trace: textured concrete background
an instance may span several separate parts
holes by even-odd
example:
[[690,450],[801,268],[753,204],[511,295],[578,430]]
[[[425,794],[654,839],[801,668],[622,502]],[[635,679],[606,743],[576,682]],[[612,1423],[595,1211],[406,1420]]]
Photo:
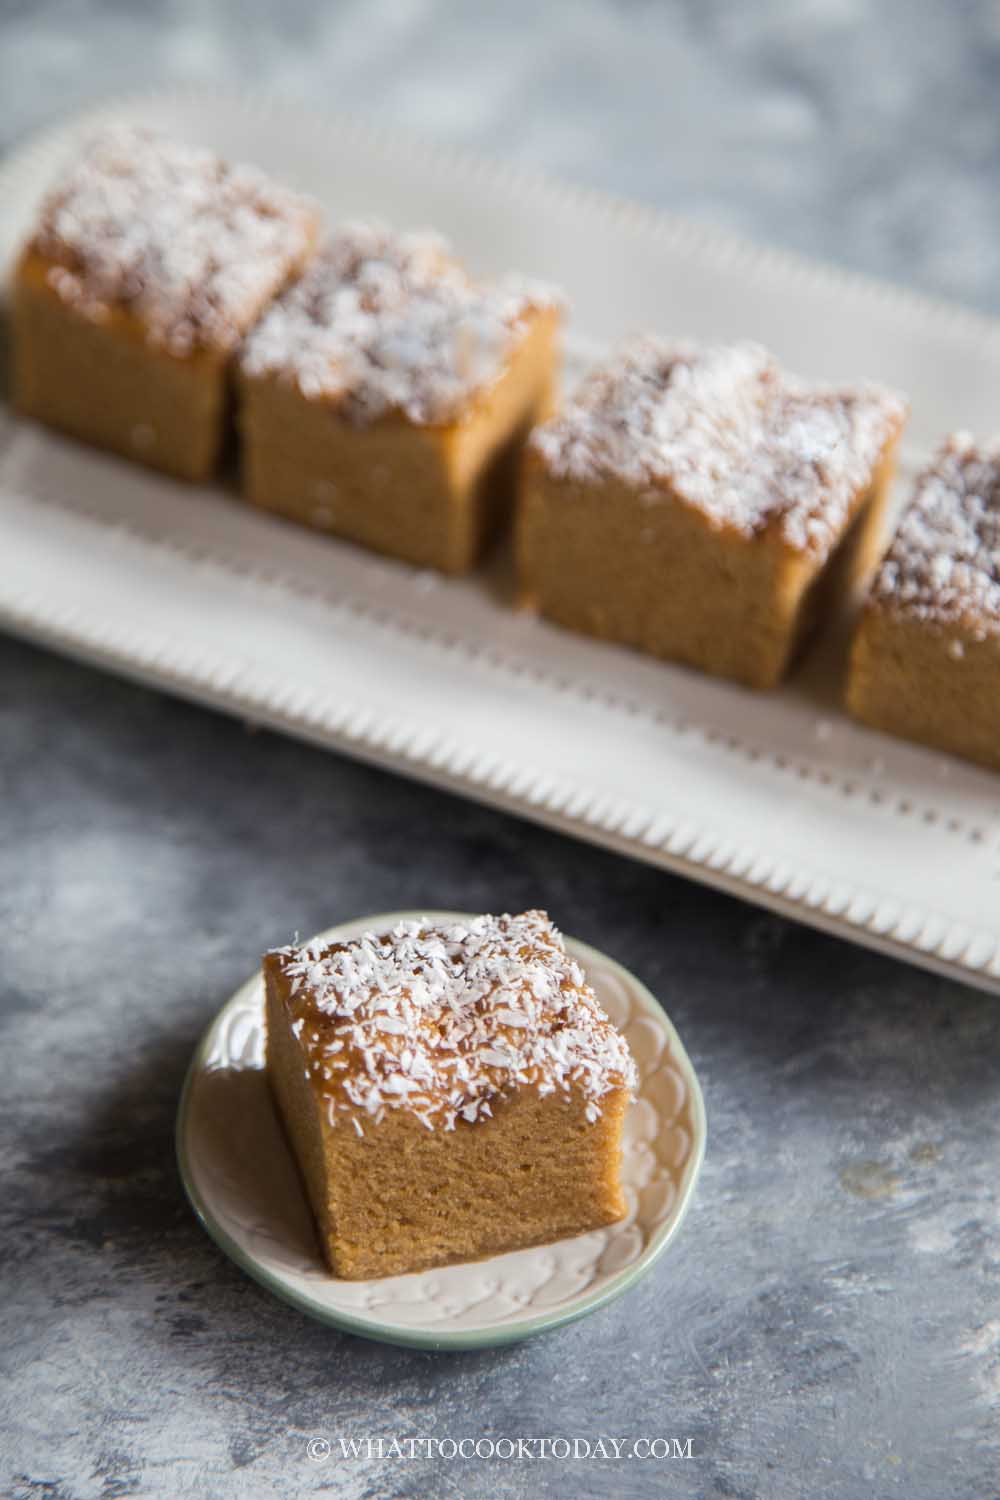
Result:
[[[4,1050],[0,1492],[58,1500],[139,1495],[249,1497],[321,1492],[347,1496],[878,1496],[970,1500],[996,1495],[1000,1460],[1000,1203],[997,1189],[1000,1008],[995,1001],[777,920],[681,881],[348,762],[233,724],[8,641],[0,642],[0,980]],[[713,1134],[697,1203],[676,1247],[630,1297],[580,1325],[512,1350],[445,1357],[402,1352],[335,1335],[271,1300],[225,1261],[191,1219],[171,1156],[173,1116],[183,1071],[201,1027],[269,943],[363,911],[425,905],[515,908],[534,903],[634,968],[666,1001],[704,1078]],[[1000,197],[996,194],[1000,10],[988,4],[614,4],[591,0],[458,7],[421,0],[348,4],[29,3],[0,6],[0,147],[100,94],[165,80],[250,81],[503,154],[1000,311]],[[309,1436],[599,1436],[692,1436],[694,1459],[619,1463],[364,1461],[310,1465]]]

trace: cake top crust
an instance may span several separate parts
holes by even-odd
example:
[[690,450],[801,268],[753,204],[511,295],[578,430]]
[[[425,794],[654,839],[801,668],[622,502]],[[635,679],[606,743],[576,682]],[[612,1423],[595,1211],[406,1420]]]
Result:
[[958,432],[947,438],[917,479],[913,493],[888,550],[873,579],[869,598],[875,605],[942,626],[964,623],[987,634],[1000,634],[1000,438],[979,446],[968,433]]
[[442,425],[462,418],[474,397],[495,384],[524,333],[529,315],[561,304],[551,289],[512,275],[490,284],[473,282],[441,237],[426,231],[395,233],[377,225],[346,225],[321,250],[302,279],[277,300],[248,339],[241,366],[247,376],[276,376],[294,384],[305,398],[334,404],[347,419],[362,425],[396,411],[418,425]]
[[583,1091],[589,1121],[599,1118],[601,1097],[616,1087],[634,1088],[638,1077],[626,1043],[600,1007],[579,964],[566,953],[562,937],[543,911],[531,911],[518,915],[484,916],[436,925],[407,920],[385,934],[367,933],[351,942],[283,947],[268,956],[287,984],[287,1007],[293,1029],[306,1055],[306,1075],[325,1100],[331,1126],[349,1118],[362,1135],[366,1119],[378,1124],[389,1110],[407,1109],[429,1128],[453,1129],[459,1121],[473,1123],[491,1114],[491,1100],[526,1086],[542,1093]]
[[908,411],[904,399],[870,383],[841,388],[809,387],[786,377],[766,350],[749,343],[704,348],[645,336],[628,343],[585,378],[562,414],[533,433],[532,444],[554,477],[588,483],[612,476],[639,490],[651,506],[669,493],[703,513],[712,526],[732,528],[748,538],[773,527],[785,547],[825,559],[839,540],[858,494],[867,487],[886,445],[899,432]]
[[49,283],[61,298],[94,321],[104,321],[113,307],[127,310],[141,320],[150,343],[181,357],[203,346],[228,352],[235,347],[265,304],[307,254],[318,230],[318,209],[310,201],[278,186],[254,168],[229,164],[207,150],[171,141],[144,129],[122,126],[101,133],[84,148],[43,202],[31,247],[56,263],[48,273]]

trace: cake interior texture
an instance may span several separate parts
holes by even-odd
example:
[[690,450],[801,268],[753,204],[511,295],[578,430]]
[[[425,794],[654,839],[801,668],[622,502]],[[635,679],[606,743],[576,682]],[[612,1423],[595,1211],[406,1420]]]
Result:
[[821,618],[857,587],[876,554],[905,406],[899,398],[871,385],[839,389],[804,387],[784,376],[767,353],[751,344],[703,350],[647,338],[631,343],[589,376],[563,412],[533,435],[516,541],[524,599],[565,626],[762,688],[778,683]]
[[947,751],[991,767],[1000,768],[1000,443],[978,446],[969,435],[960,433],[948,438],[919,477],[889,548],[873,578],[852,646],[846,701],[852,714],[873,727]]
[[247,342],[239,370],[243,490],[250,502],[420,566],[456,574],[472,568],[507,517],[513,503],[518,454],[532,424],[548,413],[554,401],[560,310],[550,291],[514,277],[490,284],[474,282],[438,237],[425,232],[396,234],[367,224],[345,227],[320,253],[305,276],[275,304]]
[[309,1196],[325,1257],[334,1275],[351,1279],[381,1277],[505,1252],[602,1227],[619,1220],[627,1210],[619,1182],[622,1124],[637,1076],[625,1042],[601,1010],[583,974],[543,912],[431,925],[410,922],[348,943],[278,949],[266,956],[267,1066],[271,1086]]
[[130,127],[117,127],[91,140],[44,200],[34,232],[16,267],[12,292],[12,391],[19,410],[75,437],[185,479],[206,478],[216,467],[226,434],[229,414],[229,366],[236,347],[268,302],[306,264],[319,228],[316,208],[251,168],[229,165],[210,152]]

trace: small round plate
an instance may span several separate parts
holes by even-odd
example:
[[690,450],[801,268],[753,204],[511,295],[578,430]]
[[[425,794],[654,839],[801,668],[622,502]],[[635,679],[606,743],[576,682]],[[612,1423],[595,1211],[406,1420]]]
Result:
[[[614,1300],[644,1276],[674,1237],[688,1207],[704,1152],[706,1128],[699,1081],[673,1027],[650,992],[622,966],[587,945],[567,938],[567,949],[582,964],[602,1006],[629,1041],[641,1082],[625,1121],[622,1180],[629,1211],[624,1219],[611,1227],[531,1249],[419,1273],[363,1282],[334,1279],[322,1260],[300,1178],[271,1101],[264,1070],[263,984],[259,972],[236,992],[213,1020],[194,1055],[183,1089],[177,1123],[178,1162],[185,1189],[202,1224],[227,1255],[273,1293],[331,1326],[377,1340],[428,1349],[466,1349],[511,1343],[580,1318]],[[448,920],[464,913],[404,912],[365,917],[321,933],[329,942],[390,928],[402,919]]]

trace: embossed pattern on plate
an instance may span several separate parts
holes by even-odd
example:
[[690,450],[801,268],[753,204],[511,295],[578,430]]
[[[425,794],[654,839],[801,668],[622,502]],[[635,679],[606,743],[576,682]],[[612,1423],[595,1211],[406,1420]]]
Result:
[[[511,582],[501,562],[472,581],[446,583],[250,511],[219,487],[185,488],[18,422],[0,406],[0,626],[107,668],[518,813],[720,887],[759,904],[996,992],[1000,987],[1000,782],[988,772],[860,728],[839,711],[835,641],[777,694],[757,695],[567,633],[510,609]],[[27,144],[0,168],[0,267],[8,264],[48,178],[82,134],[107,118],[137,119],[251,160],[327,200],[331,213],[439,225],[479,270],[521,268],[566,284],[574,304],[573,361],[637,325],[704,338],[760,337],[794,370],[832,380],[863,374],[909,390],[914,405],[905,469],[948,427],[993,428],[1000,377],[1000,322],[586,191],[251,94],[210,94],[195,88],[122,99]]]
[[[625,1123],[622,1179],[629,1212],[622,1221],[606,1229],[482,1261],[367,1282],[336,1280],[324,1268],[298,1172],[271,1102],[264,1072],[263,989],[259,974],[245,984],[220,1011],[202,1041],[187,1080],[178,1116],[178,1154],[187,1193],[206,1228],[233,1259],[270,1289],[322,1321],[379,1339],[428,1347],[476,1347],[517,1340],[582,1316],[616,1298],[650,1267],[678,1229],[693,1190],[705,1146],[704,1108],[696,1075],[669,1020],[645,987],[620,965],[587,946],[567,938],[567,947],[581,961],[603,1007],[628,1039],[641,1081]],[[328,939],[387,928],[403,917],[439,918],[455,914],[410,912],[369,917],[330,929]]]

